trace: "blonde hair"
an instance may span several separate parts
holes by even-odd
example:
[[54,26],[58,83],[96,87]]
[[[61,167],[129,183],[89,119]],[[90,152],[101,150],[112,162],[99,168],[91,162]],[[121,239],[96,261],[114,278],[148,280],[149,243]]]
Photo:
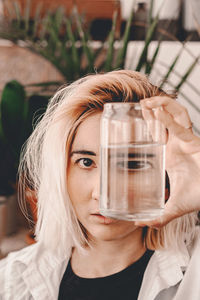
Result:
[[[74,246],[82,250],[84,245],[87,241],[83,229],[76,216],[67,192],[67,163],[72,143],[78,127],[85,118],[94,113],[103,110],[104,103],[109,102],[138,102],[144,98],[160,95],[167,95],[162,90],[151,84],[145,76],[137,72],[125,70],[120,70],[103,74],[89,75],[59,90],[51,100],[45,113],[27,142],[23,151],[19,170],[20,176],[20,195],[24,195],[27,186],[31,187],[37,195],[37,208],[38,212],[36,228],[35,232],[37,241],[42,242],[45,246],[54,251],[56,250],[61,254],[65,254],[67,250]],[[179,218],[173,221],[160,230],[155,230],[150,228],[146,229],[145,236],[147,247],[152,249],[163,248],[180,248],[185,241],[189,242],[193,235],[197,218],[197,213],[192,213]]]

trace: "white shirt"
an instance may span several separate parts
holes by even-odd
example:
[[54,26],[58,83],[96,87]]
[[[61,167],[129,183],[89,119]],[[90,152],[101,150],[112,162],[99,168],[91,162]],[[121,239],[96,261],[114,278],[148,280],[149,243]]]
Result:
[[[8,257],[0,261],[0,300],[56,300],[58,297],[60,283],[69,260],[70,256],[70,250],[64,259],[60,259],[43,247],[41,243],[26,247],[20,251],[9,254]],[[198,227],[198,233],[193,245],[189,249],[184,246],[181,252],[170,252],[166,250],[155,251],[151,258],[145,271],[143,280],[139,295],[138,300],[200,300],[200,233]]]

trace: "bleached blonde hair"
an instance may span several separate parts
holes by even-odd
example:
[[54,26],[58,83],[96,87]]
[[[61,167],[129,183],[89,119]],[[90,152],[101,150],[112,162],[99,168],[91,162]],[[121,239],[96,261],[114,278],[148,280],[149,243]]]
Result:
[[[76,247],[81,250],[87,241],[83,228],[77,218],[67,192],[67,165],[71,147],[77,130],[80,124],[90,115],[103,110],[104,103],[109,102],[139,102],[141,99],[153,96],[166,95],[163,91],[150,83],[146,76],[134,71],[122,70],[101,74],[89,75],[59,90],[51,100],[43,117],[38,123],[34,131],[28,140],[23,151],[19,170],[20,178],[19,184],[20,188],[20,193],[22,196],[28,185],[34,191],[37,197],[37,210],[38,212],[35,232],[37,241],[42,243],[48,248],[63,254],[72,247]],[[190,213],[171,222],[160,230],[146,228],[144,239],[148,248],[154,249],[161,248],[177,248],[181,249],[182,245],[185,241],[189,242],[193,235],[197,218],[197,213]]]

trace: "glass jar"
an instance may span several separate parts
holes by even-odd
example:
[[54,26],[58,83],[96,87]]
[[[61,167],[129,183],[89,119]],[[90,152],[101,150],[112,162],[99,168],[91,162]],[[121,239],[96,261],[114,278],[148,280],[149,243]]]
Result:
[[104,105],[104,109],[101,120],[101,168],[100,191],[100,213],[105,216],[113,218],[133,221],[136,220],[151,220],[163,214],[165,198],[165,152],[166,130],[163,124],[154,118],[154,111],[144,112],[139,103],[108,103]]

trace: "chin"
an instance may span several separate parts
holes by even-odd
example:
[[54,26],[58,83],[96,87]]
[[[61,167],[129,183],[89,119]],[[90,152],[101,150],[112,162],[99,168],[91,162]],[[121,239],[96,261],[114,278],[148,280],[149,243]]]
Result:
[[127,222],[129,224],[121,224],[121,222],[120,222],[116,224],[115,224],[99,226],[92,226],[91,230],[88,228],[87,232],[89,232],[88,236],[89,236],[91,240],[104,241],[114,241],[122,239],[132,234],[139,228],[133,224],[135,223]]

